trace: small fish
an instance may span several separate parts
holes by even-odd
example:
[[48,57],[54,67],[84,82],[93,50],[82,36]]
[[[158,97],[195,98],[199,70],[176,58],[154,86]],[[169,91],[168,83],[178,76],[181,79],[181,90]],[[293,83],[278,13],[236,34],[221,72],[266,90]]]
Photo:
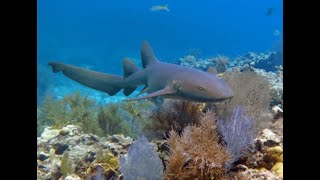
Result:
[[277,28],[273,33],[274,36],[279,36],[281,33]]
[[168,8],[168,4],[164,5],[156,5],[151,7],[150,10],[151,11],[162,11],[160,10],[170,11]]

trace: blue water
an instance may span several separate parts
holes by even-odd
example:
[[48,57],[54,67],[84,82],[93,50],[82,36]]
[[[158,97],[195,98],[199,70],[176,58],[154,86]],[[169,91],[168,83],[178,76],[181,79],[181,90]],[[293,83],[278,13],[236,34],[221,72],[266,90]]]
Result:
[[[257,52],[265,52],[278,46],[282,41],[283,19],[283,2],[278,0],[150,0],[44,0],[38,0],[37,17],[38,64],[41,65],[42,70],[38,70],[38,77],[41,76],[38,82],[38,91],[45,92],[54,77],[50,72],[46,72],[47,62],[53,60],[85,67],[89,67],[95,70],[118,74],[122,74],[122,66],[121,62],[124,57],[130,57],[140,62],[140,45],[143,40],[148,40],[152,46],[158,59],[168,62],[175,62],[187,53],[189,49],[199,49],[203,58],[219,54],[234,57],[250,51]],[[163,5],[168,3],[170,11],[150,11],[149,8],[154,5]],[[273,8],[273,12],[269,17],[267,13],[269,8]],[[276,30],[280,31],[280,35],[273,35]],[[39,96],[44,94],[38,92]]]

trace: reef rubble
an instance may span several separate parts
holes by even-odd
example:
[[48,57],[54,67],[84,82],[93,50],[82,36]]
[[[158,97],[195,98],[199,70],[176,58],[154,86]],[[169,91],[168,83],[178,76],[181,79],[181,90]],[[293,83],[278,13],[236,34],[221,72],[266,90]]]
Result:
[[[129,146],[133,142],[132,138],[121,135],[110,135],[106,137],[99,137],[93,134],[84,134],[80,126],[68,125],[60,129],[53,129],[50,127],[46,127],[43,133],[37,139],[37,179],[77,179],[77,176],[82,179],[86,178],[87,176],[92,175],[89,171],[98,166],[99,165],[104,166],[104,171],[108,170],[107,166],[111,166],[110,171],[105,174],[112,174],[112,171],[116,171],[117,167],[119,163],[117,162],[119,158],[126,154]],[[61,162],[63,158],[63,154],[67,151],[70,153],[68,159],[71,163],[72,174],[62,174],[63,170],[61,166]],[[103,156],[103,158],[99,157],[97,156]],[[116,167],[111,168],[112,166]]]

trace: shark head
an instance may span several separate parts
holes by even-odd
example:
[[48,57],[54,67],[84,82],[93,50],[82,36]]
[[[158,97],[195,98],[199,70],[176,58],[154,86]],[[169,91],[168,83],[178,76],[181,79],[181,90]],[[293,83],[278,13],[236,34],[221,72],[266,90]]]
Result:
[[192,78],[191,76],[187,78],[184,76],[183,80],[179,80],[179,77],[177,80],[173,80],[172,83],[171,87],[175,90],[176,90],[177,95],[181,96],[185,98],[193,101],[204,102],[217,102],[225,100],[230,99],[233,97],[233,92],[231,88],[227,83],[226,81],[216,76],[216,75],[205,72],[199,72],[197,73],[192,75]]

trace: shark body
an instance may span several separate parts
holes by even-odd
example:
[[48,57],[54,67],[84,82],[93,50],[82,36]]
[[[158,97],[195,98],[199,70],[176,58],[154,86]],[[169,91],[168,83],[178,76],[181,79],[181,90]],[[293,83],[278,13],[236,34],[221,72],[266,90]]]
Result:
[[158,61],[154,54],[152,49],[148,42],[144,41],[141,48],[141,56],[143,69],[140,69],[128,59],[124,59],[123,62],[124,75],[122,76],[98,72],[70,65],[57,62],[48,62],[54,73],[61,71],[63,74],[71,79],[91,88],[105,92],[112,96],[114,95],[122,89],[126,96],[130,95],[138,86],[143,85],[145,86],[138,95],[147,93],[147,95],[140,97],[128,99],[126,100],[137,100],[161,96],[168,98],[173,98],[182,99],[200,102],[216,102],[232,98],[233,94],[232,90],[226,82],[218,77],[215,71],[211,68],[206,72],[187,67]]

